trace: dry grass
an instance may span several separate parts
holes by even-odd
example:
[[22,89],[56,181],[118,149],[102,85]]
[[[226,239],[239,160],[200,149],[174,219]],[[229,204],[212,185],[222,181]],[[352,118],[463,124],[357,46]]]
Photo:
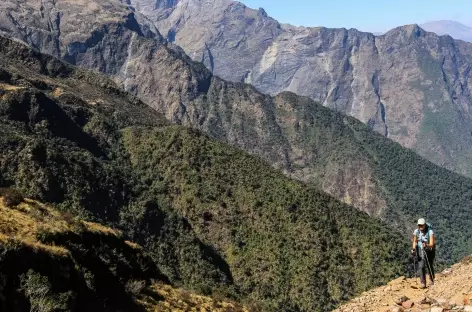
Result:
[[55,88],[51,94],[52,96],[56,98],[61,96],[61,95],[65,93],[64,89],[58,87],[56,88]]
[[0,100],[4,99],[7,96],[8,92],[15,91],[15,90],[24,89],[23,87],[20,87],[3,83],[0,83],[0,92],[1,90]]
[[142,248],[141,246],[133,242],[126,240],[125,243],[126,244],[130,247],[136,250],[141,250]]
[[44,244],[37,240],[38,234],[42,232],[51,233],[56,233],[75,232],[79,227],[76,225],[83,225],[85,229],[91,232],[120,237],[122,233],[112,229],[95,223],[76,220],[71,220],[67,218],[67,214],[61,213],[36,201],[26,199],[14,208],[9,208],[3,204],[3,197],[0,197],[0,242],[10,245],[24,245],[34,249],[46,251],[57,256],[68,256],[69,252],[66,248],[59,246]]
[[53,255],[62,257],[66,257],[70,255],[69,251],[65,248],[60,246],[48,245],[40,243],[41,242],[26,239],[22,239],[18,237],[13,237],[0,233],[0,242],[5,245],[10,246],[14,246],[19,245],[26,246],[36,251],[43,251],[49,253]]
[[176,289],[171,286],[162,284],[154,284],[150,289],[150,294],[144,299],[140,301],[146,308],[149,312],[188,312],[192,311],[199,312],[249,312],[247,308],[228,302],[194,294],[182,289]]
[[122,233],[120,231],[104,226],[100,224],[86,221],[80,221],[85,225],[86,225],[87,230],[91,232],[104,234],[108,235],[112,235],[117,237],[121,237],[122,235]]
[[0,90],[8,91],[12,91],[22,89],[23,89],[25,88],[16,86],[3,83],[0,83]]
[[[46,244],[39,241],[38,234],[45,233],[57,233],[74,232],[79,229],[110,236],[123,237],[121,232],[96,223],[78,220],[64,213],[55,210],[34,200],[24,199],[22,203],[11,208],[4,205],[3,199],[0,195],[0,243],[10,246],[27,246],[33,249],[47,252],[55,256],[66,257],[70,256],[70,252],[65,247]],[[249,312],[249,310],[234,303],[197,295],[182,289],[178,289],[162,284],[155,284],[143,292],[139,291],[141,299],[137,301],[149,311],[166,311],[179,312],[196,311],[203,312],[207,311],[224,312]],[[125,241],[126,244],[136,250],[143,248],[130,241]],[[141,289],[139,283],[128,285],[133,289]]]
[[102,105],[105,104],[105,101],[101,99],[95,99],[93,100],[88,100],[87,103],[92,106],[98,105]]
[[57,255],[64,256],[68,255],[68,251],[62,247],[42,244],[37,239],[37,235],[39,231],[58,232],[63,232],[69,230],[69,226],[65,221],[61,219],[59,213],[35,201],[26,199],[14,208],[9,208],[4,205],[2,196],[0,203],[0,240],[7,244],[19,244],[26,245],[35,249],[41,249]]

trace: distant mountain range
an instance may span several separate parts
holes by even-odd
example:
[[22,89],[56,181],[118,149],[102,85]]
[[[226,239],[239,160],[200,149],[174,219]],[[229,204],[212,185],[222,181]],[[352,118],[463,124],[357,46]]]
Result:
[[449,35],[455,39],[464,40],[462,41],[472,42],[472,27],[467,26],[458,22],[449,20],[443,20],[439,21],[434,21],[426,23],[420,25],[420,27],[426,30],[426,31],[433,32],[439,35]]
[[[448,35],[455,39],[462,40],[468,42],[472,42],[472,27],[467,26],[458,22],[449,20],[442,20],[438,21],[433,21],[421,24],[418,26],[429,32],[432,32],[440,36],[444,35]],[[376,36],[380,36],[386,33],[384,32],[372,32]]]

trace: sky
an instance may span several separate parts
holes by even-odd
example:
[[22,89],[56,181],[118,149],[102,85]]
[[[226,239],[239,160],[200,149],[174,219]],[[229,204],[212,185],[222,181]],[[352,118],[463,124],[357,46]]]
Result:
[[362,31],[377,32],[384,32],[395,27],[407,24],[419,24],[431,21],[444,20],[453,20],[472,27],[472,0],[354,0],[266,0],[239,0],[247,6],[256,9],[262,7],[272,17],[282,23],[287,23],[298,26],[308,26],[312,27],[321,26],[332,28],[355,28]]

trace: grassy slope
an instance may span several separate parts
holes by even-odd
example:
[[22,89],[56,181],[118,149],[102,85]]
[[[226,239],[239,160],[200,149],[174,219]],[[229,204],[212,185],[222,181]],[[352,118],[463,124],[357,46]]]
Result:
[[166,277],[161,274],[150,258],[142,253],[134,244],[127,242],[119,232],[95,223],[80,221],[67,214],[62,214],[35,201],[28,200],[14,207],[6,207],[0,197],[0,239],[2,250],[0,273],[2,277],[2,285],[0,294],[2,311],[25,311],[30,304],[32,310],[40,308],[44,311],[60,311],[70,309],[77,311],[117,310],[120,306],[130,311],[144,311],[143,307],[135,303],[132,293],[127,292],[127,284],[134,282],[142,282],[144,287],[151,284],[151,279],[166,281]]
[[0,269],[2,280],[0,295],[0,307],[6,311],[14,310],[18,311],[39,308],[43,311],[60,311],[64,310],[81,311],[116,311],[124,308],[128,311],[189,311],[193,308],[203,311],[248,311],[243,307],[237,304],[196,295],[182,289],[178,289],[168,284],[167,278],[158,271],[151,259],[139,245],[126,240],[121,232],[96,223],[83,221],[67,213],[61,213],[39,202],[27,199],[15,206],[5,206],[0,196],[0,241],[2,248],[2,265]]

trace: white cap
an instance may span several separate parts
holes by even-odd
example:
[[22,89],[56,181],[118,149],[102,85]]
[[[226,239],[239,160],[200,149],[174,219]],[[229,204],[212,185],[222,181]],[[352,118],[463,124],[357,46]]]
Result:
[[418,223],[416,224],[420,225],[424,225],[426,223],[424,218],[420,218],[419,220],[418,218]]

